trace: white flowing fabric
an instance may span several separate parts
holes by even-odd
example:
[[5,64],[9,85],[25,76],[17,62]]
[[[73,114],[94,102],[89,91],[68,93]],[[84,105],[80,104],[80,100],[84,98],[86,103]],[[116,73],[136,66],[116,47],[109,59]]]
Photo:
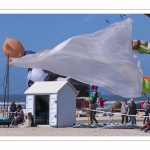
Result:
[[132,54],[132,48],[131,43],[132,39],[131,35],[132,27],[132,20],[129,18],[122,22],[115,23],[107,28],[96,32],[91,34],[81,35],[73,37],[63,42],[51,50],[46,50],[39,54],[33,54],[29,55],[19,58],[12,59],[12,65],[17,66],[28,68],[40,68],[51,71],[58,74],[70,77],[79,81],[85,83],[93,85],[97,85],[106,89],[114,93],[123,97],[130,98],[140,97],[141,95],[143,78],[143,74],[140,68],[140,62],[138,58]]

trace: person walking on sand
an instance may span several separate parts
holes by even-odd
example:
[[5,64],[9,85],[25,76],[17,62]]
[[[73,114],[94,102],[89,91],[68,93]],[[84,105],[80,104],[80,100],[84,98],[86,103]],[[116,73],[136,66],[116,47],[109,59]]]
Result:
[[108,101],[107,100],[107,97],[104,101],[103,99],[102,96],[99,100],[99,102],[100,110],[103,111],[104,109],[104,102]]
[[128,122],[128,118],[127,114],[129,110],[129,107],[127,103],[127,100],[125,98],[124,102],[121,107],[121,112],[122,116],[121,114],[122,120],[122,124],[124,124],[124,118],[125,120],[126,125]]
[[96,113],[96,111],[92,111],[92,110],[96,110],[96,104],[94,103],[96,103],[98,96],[99,98],[99,93],[96,91],[98,90],[98,86],[93,85],[92,88],[92,92],[91,90],[89,102],[90,103],[89,108],[91,109],[90,112],[90,120],[92,125],[93,123],[93,119],[97,124],[98,122],[95,117]]

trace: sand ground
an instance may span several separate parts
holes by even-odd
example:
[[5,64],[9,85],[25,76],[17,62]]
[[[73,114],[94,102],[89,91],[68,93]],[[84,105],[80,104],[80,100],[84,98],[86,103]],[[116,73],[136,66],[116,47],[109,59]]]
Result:
[[[30,128],[0,128],[0,136],[150,136],[150,133],[146,133],[137,129],[110,129],[92,128],[73,128],[69,127],[63,128],[43,127],[32,127]],[[81,123],[87,124],[88,120],[88,118],[86,117],[76,117],[76,123],[83,122]],[[101,117],[96,116],[97,119],[100,124],[105,122],[108,123],[108,121],[107,116]],[[121,122],[121,116],[115,115],[114,118],[114,123],[118,123]],[[142,127],[143,125],[143,118],[137,118],[137,125]]]

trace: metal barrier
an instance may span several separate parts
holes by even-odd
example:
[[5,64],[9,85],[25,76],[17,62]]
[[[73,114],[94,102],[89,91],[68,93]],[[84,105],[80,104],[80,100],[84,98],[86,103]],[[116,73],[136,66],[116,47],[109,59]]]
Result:
[[8,110],[6,109],[2,109],[1,108],[0,113],[3,113],[4,116],[2,117],[9,117],[9,114],[13,114],[14,113],[15,114],[17,112],[8,112]]
[[[88,113],[88,126],[89,124],[89,115],[90,111],[95,111],[100,113],[100,112],[108,114],[111,113],[114,115],[121,115],[119,116],[123,115],[128,116],[130,116],[128,117],[133,116],[141,118],[150,117],[150,116],[145,116],[137,114],[135,115],[131,115],[118,113],[115,113],[103,111],[93,110],[88,108],[84,108],[81,110],[86,110]],[[140,110],[145,110],[143,109],[137,109]],[[117,109],[120,110],[122,109]]]
[[[146,110],[144,109],[136,109],[139,110]],[[120,109],[113,109],[116,110],[122,110]]]

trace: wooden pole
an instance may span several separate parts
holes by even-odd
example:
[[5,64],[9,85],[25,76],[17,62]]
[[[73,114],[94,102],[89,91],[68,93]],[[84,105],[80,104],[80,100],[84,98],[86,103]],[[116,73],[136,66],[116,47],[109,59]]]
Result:
[[8,56],[6,64],[6,68],[4,82],[4,104],[3,113],[3,117],[5,117],[5,104],[7,96],[7,89],[8,75],[8,71],[9,67],[8,69],[9,65],[8,63],[9,59],[9,56]]
[[[89,116],[89,106],[87,109],[88,121],[87,122],[89,126],[89,119],[90,121]],[[86,97],[86,101],[88,102],[89,101],[89,97]]]
[[8,108],[9,96],[9,54],[8,56],[8,60],[7,73],[7,118],[8,116]]
[[88,109],[88,126],[89,124],[89,107]]

